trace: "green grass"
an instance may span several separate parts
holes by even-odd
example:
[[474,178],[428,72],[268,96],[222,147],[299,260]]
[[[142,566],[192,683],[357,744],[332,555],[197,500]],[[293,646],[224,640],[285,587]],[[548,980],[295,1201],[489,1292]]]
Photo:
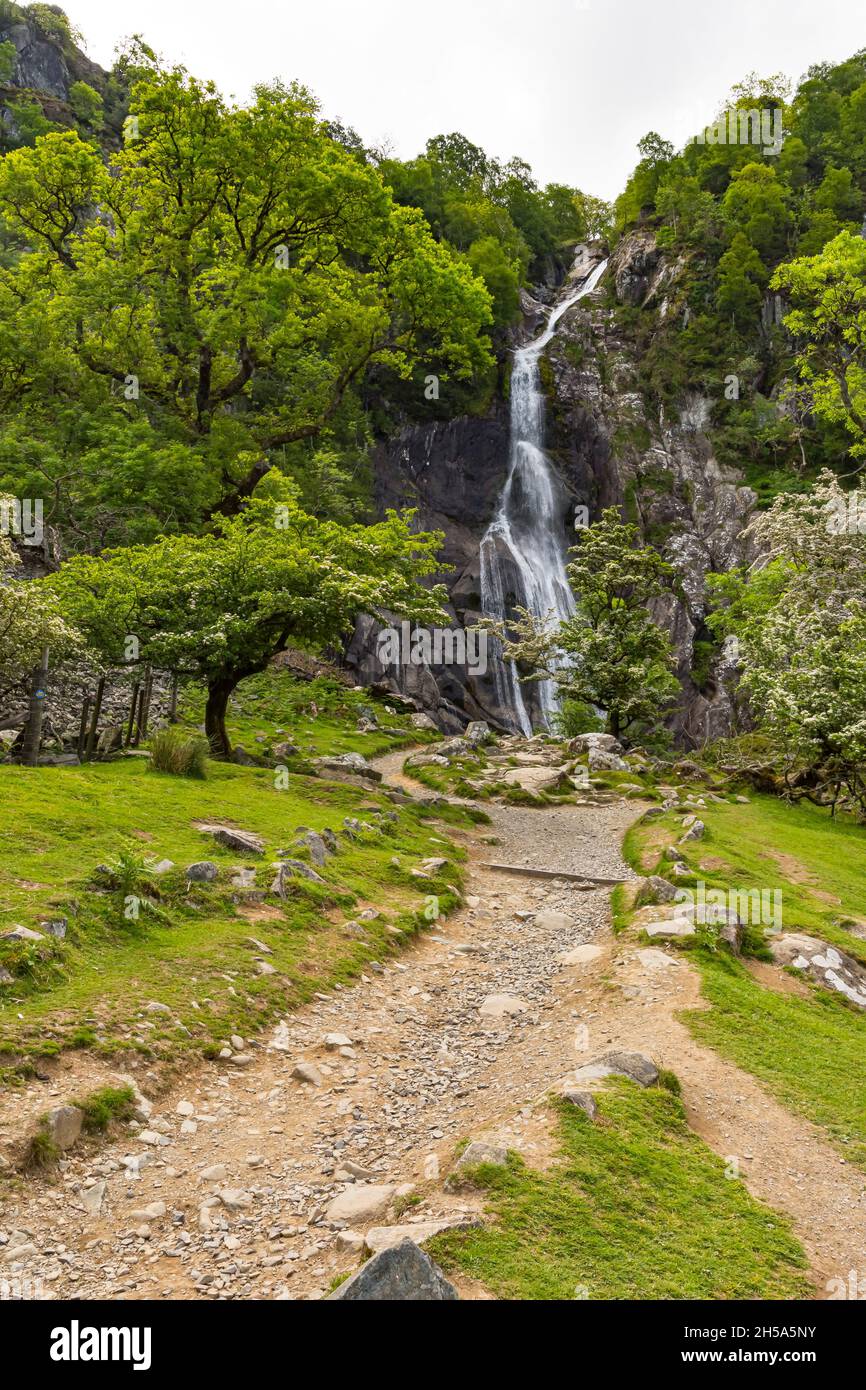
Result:
[[740,962],[699,952],[694,954],[702,969],[702,991],[712,1008],[685,1012],[682,1016],[693,1035],[762,1080],[783,1103],[823,1127],[849,1160],[866,1170],[866,1085],[863,1065],[866,1054],[866,1019],[826,991],[816,991],[814,1000],[778,993],[757,983]]
[[[355,751],[371,758],[400,747],[437,741],[439,734],[412,728],[409,715],[391,703],[394,714],[387,713],[388,697],[376,697],[369,691],[359,691],[323,676],[307,682],[282,671],[273,669],[242,682],[230,700],[227,721],[232,742],[254,756],[266,755],[276,743],[295,742],[303,758]],[[192,686],[180,705],[185,721],[200,725],[204,716],[204,692]],[[356,725],[363,708],[374,710],[381,728],[367,733],[358,732]]]
[[[190,1050],[206,1052],[233,1032],[250,1034],[280,1012],[356,975],[370,960],[381,959],[401,944],[389,926],[407,936],[428,923],[421,910],[427,895],[437,895],[442,913],[453,907],[463,853],[446,840],[440,821],[468,821],[457,808],[436,809],[437,824],[421,807],[394,807],[384,794],[290,773],[284,790],[276,788],[273,770],[209,762],[203,781],[157,773],[140,758],[57,768],[0,767],[0,791],[6,811],[0,835],[0,930],[15,923],[38,929],[41,919],[68,918],[66,939],[0,945],[0,964],[12,971],[14,982],[0,987],[0,1055],[19,1068],[30,1058],[70,1047],[131,1048],[160,1058]],[[277,849],[306,860],[309,852],[293,847],[298,828],[337,831],[340,849],[320,870],[325,886],[296,879],[285,902],[268,895],[265,913],[251,918],[238,911],[229,871],[240,864],[257,869],[256,889],[269,890]],[[238,856],[194,828],[196,820],[226,822],[260,834],[266,845],[262,858]],[[256,682],[275,701],[297,701],[297,682],[281,674]],[[220,866],[220,880],[214,885],[186,883],[185,865],[205,858]],[[383,907],[381,918],[365,922],[366,939],[349,938],[341,926],[366,904]],[[435,880],[414,879],[409,869],[433,855],[450,861]],[[342,832],[346,816],[369,823],[371,830],[351,839]],[[156,878],[146,866],[166,857],[176,869]],[[174,1016],[141,1013],[151,1000],[167,1005]],[[125,915],[130,893],[141,899],[137,918]],[[275,968],[275,975],[257,974],[256,955]],[[334,708],[322,729],[343,727]],[[112,867],[112,879],[94,872],[101,863]],[[320,729],[322,752],[336,751]],[[249,941],[252,936],[271,949],[266,955]]]
[[91,1093],[85,1097],[71,1102],[83,1112],[83,1129],[85,1133],[96,1134],[104,1132],[112,1122],[125,1120],[131,1118],[135,1105],[135,1097],[132,1088],[128,1086],[114,1087],[107,1086]]
[[446,1271],[458,1270],[481,1281],[499,1298],[515,1300],[784,1299],[808,1296],[806,1259],[786,1220],[753,1199],[739,1181],[726,1178],[722,1161],[690,1130],[680,1100],[666,1088],[642,1089],[620,1078],[598,1096],[599,1118],[593,1123],[583,1113],[563,1103],[556,1108],[560,1151],[554,1165],[542,1172],[531,1170],[513,1153],[506,1169],[485,1165],[472,1176],[485,1193],[485,1206],[493,1224],[480,1229],[442,1234],[426,1246]]
[[[832,992],[812,984],[809,998],[783,993],[761,984],[731,955],[707,947],[702,935],[688,956],[702,971],[702,992],[711,1007],[683,1015],[694,1036],[760,1079],[782,1103],[821,1126],[849,1160],[866,1169],[866,1085],[862,1066],[866,1050],[866,1016]],[[783,930],[812,933],[866,962],[866,942],[851,935],[842,924],[852,918],[866,919],[866,828],[803,803],[794,807],[769,796],[754,795],[749,804],[712,804],[698,811],[709,832],[704,840],[680,846],[695,877],[716,888],[781,888]],[[645,871],[656,863],[659,842],[671,842],[680,822],[672,815],[632,827],[625,839],[625,859]],[[749,946],[761,956],[760,934],[750,932]]]

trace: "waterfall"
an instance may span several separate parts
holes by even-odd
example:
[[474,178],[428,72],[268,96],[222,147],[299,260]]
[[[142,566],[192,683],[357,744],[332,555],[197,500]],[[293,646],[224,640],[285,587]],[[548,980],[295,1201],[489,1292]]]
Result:
[[[544,450],[545,400],[541,385],[539,360],[564,312],[595,288],[608,262],[600,263],[577,290],[552,309],[544,331],[535,340],[515,351],[510,388],[510,425],[509,470],[495,514],[480,544],[481,609],[484,615],[505,621],[509,616],[507,596],[540,619],[551,613],[560,620],[573,614],[575,605],[566,574],[561,501],[552,468]],[[512,710],[517,724],[527,738],[533,732],[515,665],[497,656],[492,666],[497,698],[503,708]],[[537,682],[539,705],[545,727],[559,703],[553,681]]]

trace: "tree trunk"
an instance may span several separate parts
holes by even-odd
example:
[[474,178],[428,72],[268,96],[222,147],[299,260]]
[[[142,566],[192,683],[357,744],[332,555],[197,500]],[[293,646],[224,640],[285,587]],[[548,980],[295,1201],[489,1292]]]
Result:
[[238,683],[236,678],[229,676],[222,676],[209,682],[207,700],[205,710],[205,732],[210,746],[211,754],[214,758],[226,760],[231,756],[231,746],[226,728],[225,720],[228,702],[230,696]]
[[48,649],[44,648],[41,663],[32,669],[31,682],[28,719],[21,762],[27,766],[37,766],[41,745],[43,716],[45,696],[45,686],[48,668]]

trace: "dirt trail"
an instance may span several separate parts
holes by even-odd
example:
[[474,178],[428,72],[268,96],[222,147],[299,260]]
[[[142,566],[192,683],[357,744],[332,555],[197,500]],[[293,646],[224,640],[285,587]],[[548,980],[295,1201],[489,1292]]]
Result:
[[[694,1041],[673,1013],[700,1004],[697,974],[684,961],[613,940],[606,891],[580,892],[566,881],[513,877],[482,867],[496,835],[496,860],[607,878],[628,877],[618,846],[639,807],[633,802],[548,808],[492,807],[493,825],[466,837],[471,860],[464,906],[399,958],[289,1016],[252,1051],[255,1059],[246,1068],[201,1066],[156,1103],[148,1121],[93,1155],[72,1155],[54,1186],[28,1179],[0,1213],[0,1276],[39,1279],[47,1297],[320,1298],[336,1277],[357,1265],[360,1236],[379,1226],[478,1217],[471,1204],[441,1188],[457,1139],[496,1136],[541,1165],[549,1149],[547,1110],[536,1102],[552,1084],[598,1051],[616,1047],[646,1052],[679,1074],[691,1122],[719,1154],[735,1156],[750,1191],[791,1216],[813,1263],[820,1297],[825,1280],[859,1268],[866,1239],[866,1182],[807,1124],[780,1108],[754,1080]],[[340,1193],[360,1206],[342,1230],[327,1208]],[[577,966],[558,957],[591,941],[602,948],[597,959]],[[397,785],[403,753],[382,758],[377,766]],[[311,1066],[310,1081],[294,1076],[298,1064]],[[399,1189],[413,1183],[415,1206]]]

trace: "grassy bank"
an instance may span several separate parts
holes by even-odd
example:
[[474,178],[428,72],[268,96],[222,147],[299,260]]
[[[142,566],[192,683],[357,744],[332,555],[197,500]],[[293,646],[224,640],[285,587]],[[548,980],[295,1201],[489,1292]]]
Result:
[[446,1233],[427,1247],[446,1270],[458,1270],[479,1280],[498,1297],[512,1300],[793,1298],[807,1295],[804,1255],[785,1220],[750,1197],[741,1183],[725,1177],[722,1161],[689,1129],[680,1099],[663,1088],[643,1091],[629,1081],[617,1080],[599,1098],[599,1117],[594,1123],[573,1107],[559,1104],[555,1120],[560,1147],[553,1165],[540,1173],[512,1154],[506,1169],[486,1165],[474,1174],[492,1224],[474,1231]]
[[[683,1015],[694,1035],[763,1081],[781,1102],[821,1126],[849,1160],[866,1169],[866,1084],[862,1073],[866,1050],[866,1016],[829,990],[811,984],[807,997],[778,991],[756,980],[744,963],[699,941],[688,952],[702,974],[702,992],[710,1007]],[[866,961],[866,942],[847,929],[866,920],[866,828],[851,821],[832,821],[827,813],[805,803],[792,807],[772,797],[754,796],[748,804],[710,804],[699,813],[707,828],[706,838],[679,846],[695,880],[720,889],[782,889],[782,930],[810,933],[839,947],[857,960]],[[645,873],[665,866],[659,850],[681,833],[677,816],[637,824],[626,837],[626,859]],[[765,956],[760,932],[751,931],[747,948]],[[617,903],[619,925],[629,919]]]

